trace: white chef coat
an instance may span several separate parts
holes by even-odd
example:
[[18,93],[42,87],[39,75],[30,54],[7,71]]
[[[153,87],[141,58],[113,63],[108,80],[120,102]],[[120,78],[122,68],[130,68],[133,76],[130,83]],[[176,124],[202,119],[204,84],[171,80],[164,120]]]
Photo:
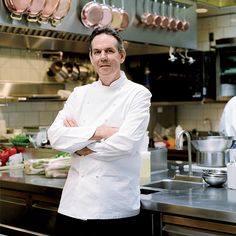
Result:
[[[124,72],[121,72],[121,77],[109,86],[103,86],[100,80],[90,84],[75,88],[66,102],[63,109],[59,112],[55,120],[48,130],[48,134],[51,145],[55,149],[72,153],[87,146],[89,148],[96,152],[86,156],[80,156],[72,154],[72,164],[63,191],[59,207],[59,213],[72,217],[80,219],[109,219],[133,216],[139,214],[140,202],[140,192],[139,179],[141,159],[140,156],[140,145],[143,141],[149,121],[149,113],[151,93],[144,86],[135,83],[127,79]],[[115,127],[119,127],[119,131],[108,139],[97,142],[88,139],[95,133],[96,127],[105,124]],[[78,123],[79,127],[65,127],[62,121],[66,118],[74,118]]]
[[220,120],[219,131],[220,132],[227,136],[234,136],[235,141],[236,139],[236,96],[235,96],[229,100],[225,106],[225,107]]

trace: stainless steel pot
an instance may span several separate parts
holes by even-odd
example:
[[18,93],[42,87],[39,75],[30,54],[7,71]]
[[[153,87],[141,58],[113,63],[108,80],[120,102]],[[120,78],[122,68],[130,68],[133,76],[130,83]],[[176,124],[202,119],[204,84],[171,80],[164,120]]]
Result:
[[202,152],[222,152],[231,147],[233,143],[234,139],[233,137],[229,136],[206,136],[204,137],[199,137],[199,139],[193,140],[191,141],[196,150]]
[[197,165],[205,167],[225,167],[227,163],[226,159],[225,154],[224,152],[199,152],[198,150],[196,157],[197,157],[196,159]]

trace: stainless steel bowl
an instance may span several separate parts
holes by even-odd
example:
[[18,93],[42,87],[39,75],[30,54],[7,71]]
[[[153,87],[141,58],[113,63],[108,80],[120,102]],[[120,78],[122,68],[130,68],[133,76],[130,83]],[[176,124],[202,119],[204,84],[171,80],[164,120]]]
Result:
[[199,137],[199,139],[193,140],[191,141],[196,150],[200,151],[201,152],[222,152],[231,147],[233,143],[234,139],[234,137],[228,136],[207,136],[203,137]]
[[202,177],[206,183],[212,186],[222,186],[227,180],[227,172],[222,170],[204,170],[202,174]]

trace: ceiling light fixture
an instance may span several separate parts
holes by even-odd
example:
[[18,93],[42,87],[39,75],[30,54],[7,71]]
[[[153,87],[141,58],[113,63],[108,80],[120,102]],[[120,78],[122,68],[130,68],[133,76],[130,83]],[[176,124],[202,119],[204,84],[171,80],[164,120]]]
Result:
[[196,13],[200,13],[200,14],[208,12],[208,9],[204,8],[197,8],[196,11]]

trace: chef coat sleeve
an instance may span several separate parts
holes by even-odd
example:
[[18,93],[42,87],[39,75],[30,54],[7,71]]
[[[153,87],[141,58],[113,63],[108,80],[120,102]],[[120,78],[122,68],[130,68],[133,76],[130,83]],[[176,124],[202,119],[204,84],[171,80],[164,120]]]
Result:
[[235,139],[236,137],[236,96],[235,96],[229,100],[225,106],[220,120],[219,128],[219,132],[227,136],[234,136]]
[[65,104],[63,108],[58,114],[54,121],[48,130],[48,137],[51,145],[54,149],[67,152],[72,153],[85,147],[94,142],[93,140],[88,140],[92,137],[96,130],[96,127],[91,125],[89,126],[67,127],[64,124],[64,120],[67,118],[72,118],[75,120],[77,120],[75,116],[75,109],[79,106],[78,101],[82,104],[84,90],[80,90],[79,92],[74,90],[69,97]]
[[96,152],[88,156],[107,161],[111,161],[115,159],[125,158],[125,157],[129,156],[135,152],[135,151],[139,151],[140,146],[147,129],[149,121],[150,115],[150,103],[151,93],[146,89],[141,90],[134,96],[128,112],[125,119],[118,132],[113,135],[109,138],[100,142],[91,143],[88,148]]

